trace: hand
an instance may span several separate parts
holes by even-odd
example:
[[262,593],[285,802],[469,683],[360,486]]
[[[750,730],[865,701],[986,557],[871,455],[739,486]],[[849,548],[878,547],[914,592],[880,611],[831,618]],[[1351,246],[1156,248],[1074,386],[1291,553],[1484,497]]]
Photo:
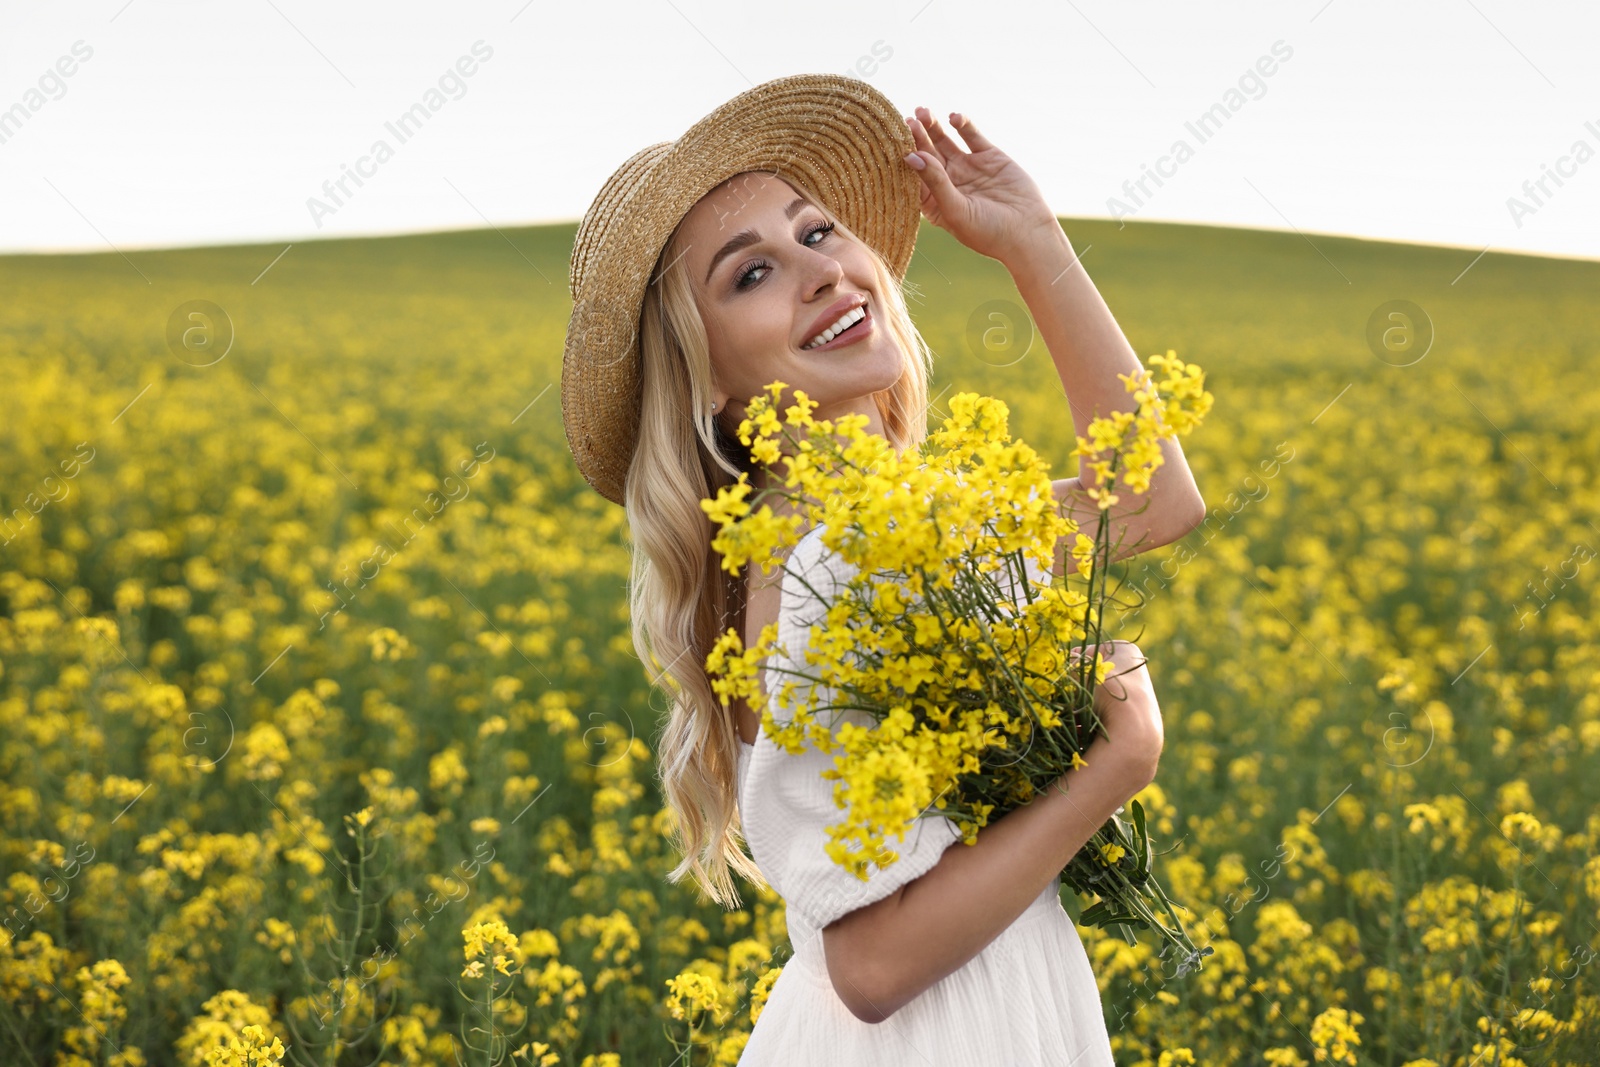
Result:
[[978,253],[1006,262],[1050,230],[1060,233],[1060,224],[1031,177],[1014,160],[984,137],[967,117],[952,113],[952,120],[970,152],[956,142],[926,108],[917,108],[917,117],[907,119],[919,152],[914,156],[924,164],[921,168],[907,162],[921,177],[921,209],[927,219]]
[[[1105,681],[1095,687],[1094,709],[1104,728],[1104,735],[1112,749],[1142,770],[1148,770],[1149,780],[1153,780],[1156,766],[1164,744],[1164,730],[1159,706],[1148,671],[1147,660],[1137,645],[1127,641],[1118,640],[1100,644],[1100,656],[1111,663]],[[1090,654],[1088,648],[1071,650],[1085,658]]]

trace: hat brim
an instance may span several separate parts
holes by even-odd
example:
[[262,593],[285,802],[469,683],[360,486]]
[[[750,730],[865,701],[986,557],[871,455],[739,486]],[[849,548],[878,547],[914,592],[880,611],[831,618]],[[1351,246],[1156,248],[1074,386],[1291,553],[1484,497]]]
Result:
[[635,154],[612,175],[580,223],[572,254],[570,288],[575,305],[567,329],[562,368],[562,409],[567,438],[581,474],[604,497],[621,505],[640,423],[639,315],[649,276],[673,231],[696,202],[728,179],[750,171],[794,180],[813,191],[828,209],[882,257],[897,279],[906,276],[920,224],[920,179],[902,161],[916,146],[903,118],[884,94],[861,80],[838,75],[808,74],[775,79],[735,96],[690,127],[677,141],[653,145]]

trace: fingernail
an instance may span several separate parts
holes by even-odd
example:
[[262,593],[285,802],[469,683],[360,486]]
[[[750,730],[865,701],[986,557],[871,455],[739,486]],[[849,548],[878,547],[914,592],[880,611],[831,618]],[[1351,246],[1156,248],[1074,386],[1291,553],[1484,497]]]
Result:
[[926,161],[921,158],[920,154],[916,153],[911,153],[904,157],[904,161],[909,164],[912,168],[920,171],[926,167]]

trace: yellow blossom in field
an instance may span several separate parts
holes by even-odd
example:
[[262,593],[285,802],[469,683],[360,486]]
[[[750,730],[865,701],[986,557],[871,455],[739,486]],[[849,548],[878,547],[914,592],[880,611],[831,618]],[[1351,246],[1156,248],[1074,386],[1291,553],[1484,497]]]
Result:
[[780,966],[765,971],[756,982],[751,992],[751,1021],[753,1025],[758,1020],[773,987],[784,968]]
[[1565,1025],[1547,1010],[1524,1008],[1519,1010],[1511,1022],[1515,1028],[1528,1031],[1536,1031],[1543,1035],[1560,1033]]
[[256,932],[255,940],[270,950],[276,951],[281,962],[286,965],[292,963],[294,957],[292,950],[298,939],[296,931],[291,924],[274,917],[267,917],[263,924],[263,929]]
[[1531,812],[1536,805],[1527,782],[1519,777],[1501,785],[1496,790],[1496,808],[1503,814],[1509,814],[1513,812]]
[[1428,827],[1439,827],[1443,820],[1437,808],[1425,802],[1408,804],[1404,810],[1404,816],[1410,820],[1409,827],[1410,832],[1415,834],[1421,832]]
[[[74,976],[77,986],[76,1019],[63,1033],[62,1044],[72,1052],[63,1054],[63,1060],[87,1064],[91,1061],[84,1056],[100,1058],[102,1043],[114,1048],[114,1043],[107,1042],[108,1031],[117,1029],[128,1016],[119,990],[132,982],[116,959],[101,959],[89,967],[79,967]],[[127,1058],[142,1062],[142,1053],[130,1046],[124,1051],[130,1054]],[[15,982],[17,977],[13,972],[10,982]]]
[[519,952],[525,957],[555,957],[559,955],[559,944],[555,936],[549,931],[539,927],[525,932],[521,935]]
[[716,1043],[712,1063],[721,1067],[735,1067],[748,1043],[750,1034],[744,1031],[737,1031],[728,1034]]
[[1508,840],[1525,847],[1542,848],[1551,846],[1546,842],[1544,828],[1536,817],[1526,812],[1517,811],[1508,814],[1501,820],[1500,831]]
[[549,1044],[541,1041],[534,1041],[523,1045],[514,1050],[512,1054],[513,1058],[523,1060],[534,1067],[553,1067],[561,1062],[562,1056],[553,1050]]
[[119,805],[130,804],[146,791],[147,783],[113,774],[102,780],[100,788],[103,797]]
[[467,963],[461,973],[463,977],[481,977],[484,973],[484,961],[478,957],[489,957],[494,970],[505,975],[512,975],[519,966],[515,956],[520,944],[519,939],[513,936],[504,922],[496,918],[468,925],[462,931],[465,944],[464,953]]
[[1295,1048],[1288,1046],[1275,1047],[1264,1051],[1263,1060],[1272,1067],[1311,1067],[1310,1061],[1306,1060]]
[[249,1024],[241,1029],[238,1043],[229,1046],[213,1049],[207,1052],[205,1062],[212,1067],[260,1067],[260,1065],[280,1063],[286,1050],[282,1041],[276,1037],[270,1037],[261,1025]]
[[1326,1009],[1313,1020],[1310,1035],[1315,1048],[1315,1062],[1329,1062],[1354,1067],[1358,1062],[1354,1048],[1361,1044],[1357,1028],[1363,1021],[1363,1016],[1359,1013],[1336,1007]]
[[715,1019],[720,1022],[725,1020],[726,1014],[723,1008],[723,992],[715,977],[696,970],[689,970],[667,980],[666,984],[669,992],[666,1003],[669,1011],[676,1020],[703,1012],[712,1012]]
[[248,778],[255,781],[271,780],[281,777],[285,765],[290,762],[290,752],[286,739],[278,726],[270,722],[259,722],[253,725],[243,740],[242,764]]
[[[621,508],[585,488],[552,405],[560,358],[548,335],[569,310],[562,285],[508,286],[501,257],[455,235],[298,246],[249,287],[278,248],[148,253],[0,257],[0,375],[10,399],[0,465],[0,1012],[0,1062],[65,1067],[368,1060],[406,1067],[501,1058],[524,1067],[673,1063],[668,1036],[699,1027],[679,1065],[737,1062],[791,954],[781,896],[739,878],[740,906],[723,908],[673,879],[683,818],[655,787],[668,700],[651,683],[688,666],[741,618],[694,619],[694,652],[652,663],[632,638],[629,590],[663,576]],[[1131,264],[1157,314],[1141,330],[1178,322],[1216,369],[1160,356],[1068,410],[1051,361],[1031,357],[999,374],[972,364],[960,338],[969,275],[921,263],[941,292],[912,310],[938,357],[924,442],[917,409],[892,412],[903,449],[783,386],[744,427],[754,485],[690,514],[729,549],[711,568],[736,581],[794,548],[861,579],[817,625],[723,646],[723,697],[758,700],[764,747],[817,747],[863,768],[827,782],[821,794],[880,822],[946,813],[963,836],[1048,786],[1041,745],[1072,721],[1063,650],[1112,635],[1143,645],[1169,732],[1157,782],[1138,795],[1159,835],[1152,860],[1190,931],[1215,954],[1180,978],[1153,931],[1079,924],[1119,1064],[1310,1066],[1549,1067],[1590,1063],[1600,1038],[1593,922],[1600,921],[1600,820],[1590,784],[1600,752],[1600,630],[1596,626],[1600,427],[1593,264],[1522,257],[1461,256],[1350,240],[1324,250],[1357,285],[1425,273],[1449,359],[1376,369],[1352,346],[1371,307],[1307,278],[1342,279],[1295,234],[1152,241],[1153,226],[1105,280],[1125,291]],[[243,345],[209,369],[173,361],[142,270],[162,293],[212,296],[235,318]],[[1141,497],[1174,467],[1179,439],[1206,506],[1199,528],[1147,516],[1172,539],[1110,564],[1091,537],[1100,521],[1139,533]],[[516,938],[481,953],[473,1003],[450,987],[455,931],[498,918]],[[729,752],[697,752],[730,834],[700,858],[736,841],[729,723],[714,722]],[[714,983],[730,1016],[666,1010],[667,978],[688,969]],[[1053,485],[1073,473],[1088,490],[1063,536]],[[1099,838],[1073,862],[1126,873],[1143,857],[1132,841],[1109,868]],[[1215,377],[1222,432],[1186,437]],[[845,858],[889,862],[866,833],[834,840]],[[551,280],[549,235],[512,238]],[[1062,572],[1031,587],[1007,588],[1020,561]],[[845,686],[871,693],[873,713],[840,710]]]
[[234,990],[223,990],[200,1005],[202,1014],[192,1019],[176,1045],[181,1061],[190,1067],[252,1067],[280,1063],[287,1049],[275,1031],[273,1021],[267,1009],[254,1003],[247,994]]
[[432,789],[449,797],[460,797],[464,783],[468,781],[470,774],[461,757],[461,749],[457,746],[449,746],[432,757],[429,762],[429,784]]
[[392,662],[414,655],[414,648],[406,637],[391,627],[378,627],[368,637],[372,660],[380,662]]

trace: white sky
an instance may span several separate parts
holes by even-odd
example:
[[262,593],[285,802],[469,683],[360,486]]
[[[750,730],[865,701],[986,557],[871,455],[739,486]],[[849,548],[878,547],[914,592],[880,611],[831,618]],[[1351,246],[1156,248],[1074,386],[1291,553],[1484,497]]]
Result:
[[[1600,15],[1592,4],[1461,0],[1396,4],[1362,0],[1227,3],[920,0],[782,5],[679,0],[320,4],[305,0],[98,0],[67,5],[6,3],[0,23],[0,157],[0,251],[89,250],[278,241],[578,219],[607,176],[639,147],[675,137],[723,100],[767,79],[800,72],[842,72],[877,54],[870,80],[905,112],[962,110],[1033,175],[1057,215],[1110,217],[1107,201],[1184,137],[1195,151],[1132,216],[1458,245],[1600,257],[1600,72],[1593,60]],[[402,143],[383,126],[421,98],[478,41],[493,52],[411,140]],[[1292,54],[1205,144],[1183,125],[1216,103],[1277,43]],[[306,202],[382,137],[395,153],[319,226]],[[92,53],[55,84],[52,71],[75,47]],[[1516,195],[1533,209],[1516,222],[1506,200]],[[1547,168],[1567,174],[1533,189]]]

